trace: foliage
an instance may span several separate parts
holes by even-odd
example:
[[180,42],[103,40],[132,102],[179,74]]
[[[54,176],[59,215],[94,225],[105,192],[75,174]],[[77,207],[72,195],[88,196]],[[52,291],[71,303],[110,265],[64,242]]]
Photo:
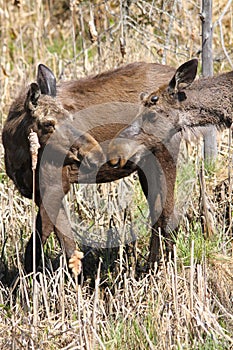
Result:
[[[0,227],[0,345],[1,349],[125,349],[229,349],[232,345],[233,316],[232,303],[232,261],[230,257],[231,239],[231,165],[232,151],[227,133],[221,133],[219,137],[219,157],[217,166],[209,166],[204,175],[206,186],[206,195],[211,206],[215,233],[212,237],[203,237],[200,204],[200,186],[201,142],[189,146],[184,142],[181,148],[176,192],[178,213],[182,219],[176,247],[174,263],[162,260],[157,272],[145,273],[144,268],[148,257],[149,231],[148,208],[138,183],[134,177],[113,184],[86,186],[78,186],[67,199],[71,212],[78,207],[79,211],[79,233],[86,221],[90,234],[101,240],[107,229],[112,228],[116,230],[124,223],[124,233],[138,238],[138,242],[112,251],[106,249],[99,252],[89,252],[86,258],[88,267],[93,273],[80,289],[69,273],[62,255],[55,259],[60,249],[54,237],[50,237],[45,254],[45,261],[35,279],[31,276],[25,276],[22,268],[23,256],[27,240],[31,232],[31,202],[20,196],[6,175],[3,163],[3,148],[0,143],[0,200],[1,204]],[[151,1],[73,1],[39,0],[35,2],[28,0],[0,1],[0,105],[1,129],[10,105],[21,85],[34,80],[37,64],[42,62],[50,67],[59,79],[68,79],[96,73],[126,63],[142,60],[177,65],[192,57],[200,55],[200,5],[193,0]],[[213,38],[214,68],[217,73],[228,70],[232,59],[232,7],[221,17],[226,5],[223,0],[216,0],[214,4],[214,34]],[[98,34],[98,40],[90,35],[90,20],[94,24]],[[119,40],[125,38],[126,46],[120,49]]]

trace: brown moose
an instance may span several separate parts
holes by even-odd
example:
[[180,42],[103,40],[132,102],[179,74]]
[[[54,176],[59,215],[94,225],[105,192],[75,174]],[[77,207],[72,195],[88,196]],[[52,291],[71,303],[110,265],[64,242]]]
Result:
[[109,163],[114,167],[124,169],[129,160],[137,163],[139,168],[138,173],[141,180],[142,188],[148,200],[152,222],[152,233],[150,247],[150,261],[155,262],[159,257],[159,240],[158,229],[161,228],[161,234],[165,239],[167,253],[172,253],[173,237],[172,232],[177,225],[174,212],[174,190],[176,175],[177,158],[179,150],[180,139],[178,134],[186,128],[191,128],[201,126],[214,125],[218,128],[230,127],[232,122],[233,104],[233,71],[211,78],[200,79],[192,83],[196,75],[198,61],[194,59],[180,66],[171,80],[150,94],[141,93],[142,107],[133,123],[120,132],[110,144],[108,150]]
[[[118,132],[132,122],[138,111],[138,97],[141,91],[151,91],[164,84],[171,78],[175,70],[171,67],[164,65],[140,62],[132,64],[91,77],[67,82],[63,82],[56,86],[56,80],[52,71],[43,65],[39,65],[38,70],[37,81],[22,89],[19,95],[12,104],[3,129],[2,137],[5,150],[5,162],[7,175],[11,178],[22,195],[28,198],[32,198],[32,175],[28,136],[31,130],[37,132],[41,146],[39,150],[39,160],[36,172],[36,203],[39,207],[36,223],[37,236],[36,249],[36,265],[38,266],[41,255],[41,247],[46,241],[51,232],[55,232],[64,248],[68,258],[72,258],[74,265],[76,246],[74,236],[68,222],[62,199],[69,189],[70,183],[79,182],[108,182],[128,175],[136,170],[136,166],[130,166],[123,169],[114,169],[107,165],[103,166],[97,174],[95,169],[93,178],[90,171],[95,163],[103,164],[103,153],[97,142],[101,142],[112,139]],[[53,180],[54,174],[62,168],[62,181],[63,191],[54,191],[52,199],[47,196],[47,202],[51,199],[51,206],[55,205],[51,219],[45,210],[41,196],[41,188],[44,194]],[[57,135],[57,142],[51,145],[64,163],[55,164],[54,160],[47,161],[42,168],[42,182],[40,187],[39,181],[40,159],[51,135]],[[27,272],[32,271],[33,262],[32,245],[33,241],[31,236],[25,254],[25,268]],[[75,117],[74,113],[89,107],[87,110]],[[83,174],[80,170],[80,163],[85,170]]]
[[[71,234],[65,235],[52,223],[45,210],[41,198],[41,193],[39,183],[39,171],[40,159],[46,145],[52,134],[56,135],[56,138],[52,145],[56,152],[52,152],[53,160],[60,157],[63,161],[60,167],[62,170],[62,182],[63,186],[62,197],[68,192],[70,187],[69,170],[71,165],[78,169],[81,162],[83,167],[90,168],[92,164],[104,160],[102,149],[98,143],[89,134],[81,132],[75,126],[75,122],[72,118],[71,114],[64,109],[54,96],[44,95],[38,84],[32,83],[26,93],[24,92],[12,105],[6,122],[3,131],[2,137],[5,150],[5,160],[6,172],[13,181],[23,196],[31,198],[32,194],[32,180],[31,159],[28,136],[31,131],[37,132],[40,144],[38,164],[36,171],[35,202],[40,208],[36,222],[37,236],[36,253],[38,262],[41,255],[41,243],[44,244],[52,231],[54,230],[60,241],[64,246],[69,259],[75,254],[76,257],[81,256],[75,252],[74,240]],[[33,259],[32,252],[33,240],[32,236],[26,248],[25,261],[25,267],[28,272],[32,270],[32,263]],[[62,201],[54,196],[53,201],[58,201],[59,207],[59,220],[66,222],[66,214]],[[51,169],[53,177],[57,165],[53,165]],[[67,146],[68,139],[70,147]],[[79,264],[78,259],[75,263]]]

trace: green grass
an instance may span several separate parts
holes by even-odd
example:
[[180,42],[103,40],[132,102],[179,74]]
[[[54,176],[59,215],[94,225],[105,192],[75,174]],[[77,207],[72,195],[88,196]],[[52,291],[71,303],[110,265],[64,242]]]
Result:
[[219,245],[219,237],[220,236],[216,235],[210,238],[206,239],[203,234],[202,229],[200,222],[192,222],[191,226],[188,232],[182,225],[179,229],[178,234],[176,238],[176,243],[178,256],[181,258],[185,266],[190,265],[190,261],[192,252],[191,248],[193,243],[194,248],[193,253],[194,262],[197,264],[202,264],[206,258],[208,259],[215,255],[218,251]]

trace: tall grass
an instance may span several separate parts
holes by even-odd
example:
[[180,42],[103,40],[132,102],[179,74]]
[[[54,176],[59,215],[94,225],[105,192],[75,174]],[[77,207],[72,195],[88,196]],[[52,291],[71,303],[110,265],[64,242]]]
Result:
[[86,282],[83,287],[76,286],[69,274],[62,266],[52,273],[37,273],[37,306],[36,311],[37,327],[33,327],[33,316],[31,278],[25,276],[19,264],[19,276],[13,287],[9,288],[1,286],[0,295],[0,310],[1,324],[0,329],[2,349],[15,348],[20,349],[26,348],[45,349],[49,348],[70,349],[126,349],[168,349],[172,348],[189,349],[228,349],[232,346],[231,329],[233,320],[231,300],[226,298],[221,301],[215,287],[219,284],[219,275],[224,283],[222,287],[222,296],[227,295],[230,278],[227,271],[228,263],[221,261],[211,262],[218,270],[214,273],[207,263],[197,264],[194,258],[195,242],[191,249],[191,257],[188,265],[184,265],[175,254],[175,263],[164,264],[156,275],[152,273],[142,275],[140,279],[136,279],[127,273],[117,275],[110,286],[99,278],[100,266],[98,270],[94,290]]
[[[182,222],[178,235],[174,261],[167,264],[162,260],[159,268],[145,274],[144,266],[147,261],[150,225],[147,205],[135,176],[126,180],[106,185],[79,186],[72,191],[67,200],[72,213],[78,215],[79,231],[82,235],[82,223],[89,227],[89,234],[95,235],[99,232],[104,235],[109,228],[117,230],[124,224],[124,230],[134,237],[138,237],[138,241],[125,247],[97,252],[89,251],[84,262],[93,272],[80,288],[67,271],[66,263],[55,238],[51,236],[45,250],[44,262],[36,279],[37,298],[33,300],[33,276],[26,276],[22,268],[23,254],[31,229],[31,201],[21,197],[5,173],[3,161],[3,148],[1,144],[0,169],[0,212],[0,349],[206,349],[228,349],[232,348],[233,316],[232,303],[233,277],[231,253],[231,166],[232,151],[227,132],[219,135],[219,158],[216,166],[204,174],[206,193],[200,190],[201,146],[182,144],[177,183],[177,210]],[[131,3],[128,8],[126,1],[69,1],[41,0],[34,2],[28,0],[8,1],[0,0],[0,105],[1,129],[10,105],[21,85],[34,80],[38,63],[42,62],[50,67],[59,79],[67,79],[95,73],[133,61],[142,60],[178,65],[191,57],[198,55],[200,50],[200,5],[194,1],[175,0],[161,3],[141,0]],[[214,4],[214,71],[219,72],[229,69],[229,60],[224,49],[232,60],[232,4],[219,22],[220,15],[226,6],[225,1],[217,0]],[[203,214],[200,210],[200,198],[204,195],[209,205],[212,221],[215,229],[213,237],[203,237]],[[99,39],[90,38],[90,21],[95,24]],[[124,56],[120,50],[120,39],[126,42]]]

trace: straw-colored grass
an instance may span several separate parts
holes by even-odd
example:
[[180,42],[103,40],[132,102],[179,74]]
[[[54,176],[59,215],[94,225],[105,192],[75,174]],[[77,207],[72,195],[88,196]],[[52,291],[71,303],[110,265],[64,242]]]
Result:
[[36,286],[37,300],[36,307],[32,303],[32,289],[30,277],[24,276],[22,269],[19,269],[19,276],[14,285],[9,288],[2,286],[0,291],[1,343],[2,349],[15,348],[56,349],[95,349],[170,349],[174,348],[187,349],[230,349],[233,342],[231,331],[233,325],[232,304],[229,295],[233,285],[232,278],[232,260],[220,258],[212,261],[211,266],[205,261],[201,264],[196,264],[194,257],[194,242],[193,240],[189,265],[185,266],[175,257],[175,262],[162,266],[157,274],[143,274],[140,279],[136,279],[127,273],[120,273],[110,285],[100,279],[100,264],[93,290],[86,282],[82,288],[76,286],[66,269],[62,267],[52,273],[38,273]]
[[[7,349],[184,349],[233,349],[233,312],[232,308],[233,278],[231,251],[231,204],[232,188],[231,181],[232,155],[229,133],[219,135],[219,159],[201,175],[201,144],[189,146],[184,144],[181,150],[177,183],[177,209],[181,219],[181,227],[178,235],[174,261],[167,264],[162,260],[159,268],[147,273],[142,271],[147,258],[150,231],[147,205],[135,176],[113,184],[76,187],[69,195],[67,200],[72,215],[78,216],[79,234],[85,237],[84,222],[93,238],[104,239],[108,229],[117,230],[121,228],[130,238],[138,237],[137,243],[130,243],[126,248],[122,245],[114,250],[88,251],[86,258],[87,270],[91,272],[81,288],[69,274],[65,261],[55,238],[51,236],[46,246],[44,259],[35,281],[32,276],[25,276],[22,267],[24,250],[31,231],[31,201],[21,197],[5,173],[3,158],[3,147],[0,143],[0,255],[0,349]],[[140,0],[131,3],[127,10],[126,1],[84,1],[26,0],[8,1],[0,0],[0,104],[1,130],[10,105],[21,85],[35,79],[37,63],[42,62],[50,67],[59,79],[68,79],[96,73],[125,63],[142,60],[178,65],[188,59],[199,54],[201,47],[201,27],[199,2],[179,0],[157,2]],[[233,59],[232,50],[233,33],[232,22],[233,5],[231,1],[215,0],[213,8],[214,31],[213,42],[215,72],[229,70]],[[200,195],[210,207],[209,214],[213,229],[213,237],[203,237],[203,213],[200,209]],[[98,39],[90,38],[90,24],[94,16]],[[120,51],[119,39],[125,39],[126,43],[124,58]]]

